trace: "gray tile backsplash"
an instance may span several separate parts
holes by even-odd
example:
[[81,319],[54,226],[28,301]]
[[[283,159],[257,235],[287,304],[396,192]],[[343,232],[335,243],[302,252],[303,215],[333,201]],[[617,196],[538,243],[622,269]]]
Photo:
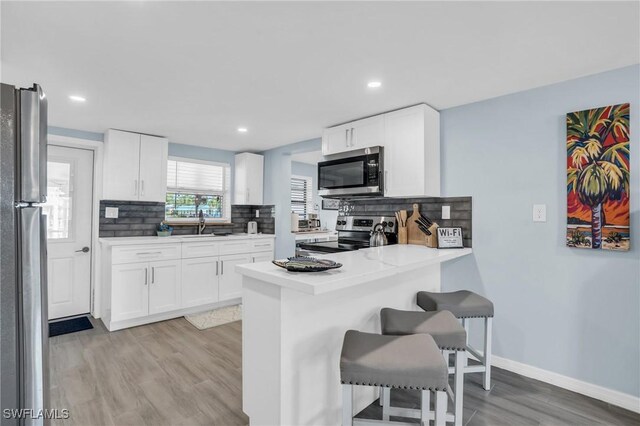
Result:
[[[165,203],[156,202],[122,201],[100,200],[100,207],[99,230],[99,237],[119,237],[142,236],[149,236],[156,235],[156,229],[159,223],[164,219],[165,209]],[[119,210],[117,219],[105,218],[105,207],[117,207]]]
[[[368,198],[341,200],[339,208],[339,214],[350,216],[359,215],[388,216],[393,216],[396,211],[406,210],[411,214],[413,204],[418,203],[420,212],[444,227],[462,227],[464,247],[472,247],[472,197],[411,197],[409,198]],[[442,205],[450,205],[450,219],[444,221],[441,217]]]
[[[165,211],[165,203],[156,202],[123,201],[113,200],[100,200],[99,237],[155,236],[158,224],[164,219]],[[241,205],[231,205],[231,225],[207,225],[204,234],[215,233],[239,233],[246,232],[248,221],[256,221],[258,225],[258,232],[269,234],[275,234],[275,207],[271,205],[257,205],[253,206]],[[173,235],[188,235],[197,233],[195,224],[174,227]],[[118,207],[120,216],[116,219],[109,219],[105,217],[105,207]],[[259,217],[255,218],[255,211],[259,209]]]

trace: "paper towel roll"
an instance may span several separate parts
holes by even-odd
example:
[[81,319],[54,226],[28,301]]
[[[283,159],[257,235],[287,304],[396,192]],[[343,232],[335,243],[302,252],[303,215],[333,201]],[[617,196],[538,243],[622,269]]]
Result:
[[299,230],[299,215],[296,213],[292,212],[291,215],[291,232],[298,232]]

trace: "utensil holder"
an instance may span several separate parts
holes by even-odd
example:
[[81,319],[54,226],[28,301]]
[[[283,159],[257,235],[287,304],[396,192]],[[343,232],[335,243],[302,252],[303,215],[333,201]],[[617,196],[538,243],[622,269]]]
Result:
[[408,244],[408,234],[407,227],[400,227],[398,230],[398,244]]

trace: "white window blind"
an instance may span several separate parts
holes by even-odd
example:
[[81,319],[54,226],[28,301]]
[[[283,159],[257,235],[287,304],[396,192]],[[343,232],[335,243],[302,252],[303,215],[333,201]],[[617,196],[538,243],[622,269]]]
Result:
[[226,192],[230,175],[230,167],[226,164],[203,163],[175,160],[171,158],[168,162],[167,183],[168,189],[177,192],[187,191],[190,192],[211,194],[212,193],[221,193]]
[[297,213],[302,218],[307,218],[307,214],[313,211],[313,201],[312,178],[303,176],[292,176],[291,181],[291,204],[292,212]]
[[167,194],[165,206],[165,219],[173,221],[189,221],[196,220],[201,211],[207,221],[228,221],[230,217],[230,165],[225,163],[219,163],[177,158],[170,158],[168,162],[167,179]]

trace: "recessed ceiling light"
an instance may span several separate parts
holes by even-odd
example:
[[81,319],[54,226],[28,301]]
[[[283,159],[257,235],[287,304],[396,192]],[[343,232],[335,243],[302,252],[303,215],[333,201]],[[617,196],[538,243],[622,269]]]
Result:
[[382,83],[379,81],[371,81],[367,83],[367,87],[372,88],[377,88],[381,87]]
[[248,129],[244,127],[240,127],[236,130],[241,133],[245,133],[249,130]]
[[81,96],[75,95],[71,95],[70,94],[69,99],[76,102],[85,102],[86,100],[87,99]]

